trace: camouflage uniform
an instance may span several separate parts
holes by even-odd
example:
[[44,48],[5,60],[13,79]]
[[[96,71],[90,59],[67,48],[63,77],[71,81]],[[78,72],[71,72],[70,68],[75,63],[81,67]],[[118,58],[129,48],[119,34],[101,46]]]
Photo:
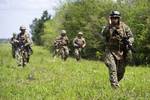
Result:
[[125,72],[126,60],[127,52],[124,51],[124,45],[121,40],[123,39],[121,38],[128,38],[129,43],[132,44],[134,40],[133,37],[133,35],[130,29],[127,25],[122,22],[119,21],[119,23],[118,27],[114,27],[114,26],[110,24],[105,27],[103,31],[103,33],[102,33],[105,38],[106,47],[105,50],[105,63],[109,70],[109,74],[111,85],[116,88],[119,87],[119,82],[123,77]]
[[13,33],[13,37],[10,39],[10,43],[12,46],[12,55],[14,59],[15,57],[15,53],[17,49],[17,43],[16,42],[17,38],[15,33]]
[[69,54],[69,51],[68,46],[69,40],[67,36],[65,35],[63,36],[62,33],[65,32],[63,33],[66,34],[65,30],[62,30],[62,32],[60,36],[58,36],[54,42],[55,51],[54,52],[54,57],[57,53],[58,55],[59,50],[62,48],[64,48],[65,53],[68,57]]
[[[77,38],[74,38],[73,42],[74,50],[76,57],[77,60],[81,59],[77,56],[82,56],[80,54],[82,50],[86,45],[85,37],[84,39],[82,35],[84,34],[80,32],[78,33],[79,36],[75,37]],[[80,35],[81,35],[81,36],[80,37]]]
[[60,40],[55,40],[54,43],[54,52],[53,56],[54,58],[57,54],[58,55],[60,48],[60,43],[61,45],[60,41],[61,42]]
[[[33,52],[31,46],[32,42],[30,37],[28,33],[25,31],[24,32],[20,32],[17,36],[17,40],[21,43],[22,42],[24,46],[25,44],[25,48],[26,50],[28,55],[27,62],[29,62],[29,57]],[[23,27],[23,26],[22,25],[22,27]]]

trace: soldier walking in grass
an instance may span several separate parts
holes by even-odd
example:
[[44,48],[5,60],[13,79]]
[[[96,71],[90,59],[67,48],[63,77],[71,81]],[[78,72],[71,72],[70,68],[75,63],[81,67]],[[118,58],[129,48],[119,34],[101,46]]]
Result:
[[62,58],[62,59],[66,60],[69,54],[69,50],[68,46],[69,42],[68,36],[66,34],[66,30],[62,30],[60,34],[60,36],[58,36],[54,42],[54,47],[55,51],[54,49],[54,56],[53,54],[54,58],[57,54],[60,54]]
[[[27,56],[26,54],[27,59],[25,60],[27,60],[26,63],[30,62],[29,61],[30,56],[33,52],[31,46],[32,42],[30,37],[28,33],[26,31],[26,27],[24,26],[20,26],[20,31],[21,31],[17,36],[18,43],[19,47],[22,47],[23,46],[25,51],[23,52],[27,52]],[[20,65],[20,64],[19,63],[19,65]]]
[[17,36],[16,33],[13,33],[13,37],[10,39],[10,43],[12,46],[12,57],[15,58],[15,53],[17,49],[17,42],[16,44],[17,40]]
[[[119,81],[123,78],[125,71],[126,64],[127,50],[129,50],[129,47],[131,47],[134,40],[133,35],[129,27],[124,23],[120,21],[121,17],[120,12],[116,11],[112,11],[109,17],[109,24],[103,29],[102,34],[105,40],[105,47],[106,45],[105,52],[105,63],[108,68],[109,72],[110,82],[112,87],[114,88],[118,88],[119,86]],[[129,44],[128,45],[124,44],[123,39],[126,39]]]
[[77,61],[79,61],[81,57],[81,51],[85,48],[86,44],[85,38],[83,37],[83,33],[82,32],[78,32],[77,36],[74,38],[73,43],[75,56]]

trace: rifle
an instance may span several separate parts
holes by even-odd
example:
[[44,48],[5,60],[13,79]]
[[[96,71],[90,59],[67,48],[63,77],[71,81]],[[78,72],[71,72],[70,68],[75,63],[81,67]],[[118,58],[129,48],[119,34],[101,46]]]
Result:
[[122,37],[114,27],[113,30],[112,36],[119,35],[120,39],[121,37],[121,42],[122,42],[124,47],[123,48],[126,53],[130,50],[134,53],[136,53],[136,51],[133,46],[132,46],[128,40],[129,40],[129,37]]
[[123,37],[121,41],[122,41],[122,42],[125,47],[124,46],[125,52],[128,52],[130,49],[133,53],[137,53],[136,52],[134,48],[129,42],[128,39],[130,38]]

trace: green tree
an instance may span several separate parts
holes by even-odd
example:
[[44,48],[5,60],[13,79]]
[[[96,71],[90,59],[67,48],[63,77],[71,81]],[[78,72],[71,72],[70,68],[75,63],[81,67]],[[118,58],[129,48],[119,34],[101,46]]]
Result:
[[100,33],[103,26],[107,24],[107,19],[109,15],[109,13],[113,10],[117,10],[121,12],[122,19],[131,29],[133,33],[135,38],[134,47],[135,47],[137,52],[133,55],[135,64],[146,64],[150,63],[150,33],[149,35],[150,29],[150,1],[148,0],[116,0],[116,2],[113,0],[67,0],[63,2],[60,5],[56,10],[56,15],[52,18],[54,19],[50,19],[48,12],[44,12],[42,18],[33,20],[33,24],[31,26],[31,32],[33,36],[33,40],[38,44],[49,46],[50,44],[52,47],[52,43],[55,38],[59,33],[60,30],[64,29],[66,30],[70,40],[70,45],[71,51],[73,51],[72,42],[73,39],[79,31],[83,32],[87,42],[87,48],[86,46],[84,57],[89,58],[94,58],[98,55],[102,56],[102,55],[104,51],[104,44],[102,39],[96,35],[96,33]]
[[51,19],[51,15],[49,15],[47,10],[45,11],[44,11],[40,19],[35,18],[30,26],[32,37],[33,40],[35,44],[39,45],[43,45],[43,40],[41,38],[43,34],[44,36],[44,23],[49,20]]

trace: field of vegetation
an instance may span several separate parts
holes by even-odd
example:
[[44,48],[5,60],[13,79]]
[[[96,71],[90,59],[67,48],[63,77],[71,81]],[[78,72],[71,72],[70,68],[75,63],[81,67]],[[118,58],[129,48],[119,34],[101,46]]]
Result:
[[99,56],[101,59],[101,55],[103,55],[104,51],[104,43],[103,39],[96,35],[97,33],[101,33],[102,30],[104,26],[108,25],[108,20],[109,14],[114,10],[118,10],[121,14],[121,21],[122,21],[129,26],[134,36],[134,40],[133,46],[136,52],[133,55],[135,59],[133,63],[137,65],[146,64],[150,64],[150,10],[150,0],[62,0],[65,2],[60,3],[56,10],[55,9],[56,13],[51,19],[49,12],[48,14],[48,11],[43,11],[43,13],[40,18],[35,18],[30,26],[32,37],[33,40],[35,44],[43,46],[48,47],[52,44],[53,44],[54,39],[59,35],[61,30],[65,29],[69,38],[69,46],[71,50],[73,50],[72,41],[75,37],[79,31],[83,32],[85,38],[87,43],[84,55],[85,58],[95,58],[97,57],[96,52],[100,54]]
[[108,76],[108,71],[103,62],[97,61],[91,61],[82,59],[79,63],[73,58],[70,57],[66,62],[62,61],[58,56],[56,59],[53,59],[49,51],[43,47],[37,46],[33,46],[34,53],[31,57],[30,63],[26,67],[22,68],[17,66],[16,62],[11,56],[11,49],[10,45],[6,44],[0,44],[0,96],[0,100],[150,100],[150,76],[149,74],[150,70],[150,66],[140,66],[136,67],[136,66],[132,67],[128,66],[126,69],[125,77],[120,83],[121,87],[119,89],[115,90],[111,88],[109,83]]

